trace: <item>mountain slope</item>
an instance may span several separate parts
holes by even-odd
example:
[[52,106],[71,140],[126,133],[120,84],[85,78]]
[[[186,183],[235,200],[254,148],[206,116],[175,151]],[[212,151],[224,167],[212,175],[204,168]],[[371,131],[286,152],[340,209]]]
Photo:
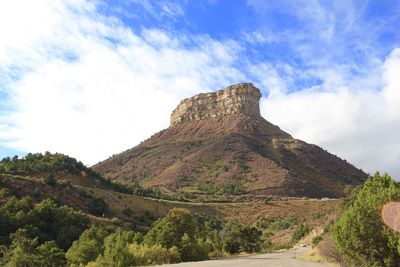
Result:
[[[288,134],[255,113],[259,105],[249,108],[245,105],[255,105],[253,97],[248,100],[248,94],[252,97],[257,96],[257,89],[250,84],[241,84],[239,89],[234,86],[215,93],[203,94],[183,101],[173,113],[170,127],[154,135],[149,139],[137,146],[96,165],[92,168],[106,177],[125,183],[139,182],[144,187],[160,187],[170,191],[187,190],[192,192],[213,194],[217,193],[235,194],[244,193],[288,196],[333,197],[343,196],[345,187],[361,184],[367,177],[365,173],[343,160],[318,147],[293,138]],[[225,102],[221,104],[212,94],[219,96],[228,92],[228,96],[221,97]],[[181,117],[177,118],[176,111]],[[239,91],[244,87],[246,91]]]

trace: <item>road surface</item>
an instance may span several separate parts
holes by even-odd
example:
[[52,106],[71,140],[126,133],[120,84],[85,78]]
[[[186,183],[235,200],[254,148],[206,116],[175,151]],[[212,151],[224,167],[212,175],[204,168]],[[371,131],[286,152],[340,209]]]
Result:
[[284,252],[276,253],[260,254],[252,256],[244,257],[238,257],[215,260],[211,260],[196,262],[190,262],[175,264],[163,265],[161,266],[182,267],[187,267],[191,266],[196,267],[333,267],[336,265],[306,261],[298,259],[294,259],[295,254],[297,256],[302,254],[309,250],[309,248],[300,248],[299,250],[293,251]]

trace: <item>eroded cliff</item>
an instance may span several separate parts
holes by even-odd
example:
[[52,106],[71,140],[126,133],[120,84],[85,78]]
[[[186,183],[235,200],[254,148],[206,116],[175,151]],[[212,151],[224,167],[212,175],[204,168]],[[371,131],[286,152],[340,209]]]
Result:
[[187,122],[219,117],[234,114],[244,114],[250,116],[260,116],[259,101],[261,95],[260,90],[251,83],[242,83],[238,84],[232,85],[216,92],[202,93],[181,101],[180,103],[172,113],[171,118],[171,126],[175,126],[182,123],[187,123]]

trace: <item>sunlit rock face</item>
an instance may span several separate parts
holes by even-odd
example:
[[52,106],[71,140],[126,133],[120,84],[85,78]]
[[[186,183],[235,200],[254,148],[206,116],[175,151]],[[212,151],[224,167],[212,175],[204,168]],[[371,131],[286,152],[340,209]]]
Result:
[[239,83],[241,84],[232,85],[224,89],[209,93],[202,93],[186,99],[180,102],[180,103],[171,114],[171,126],[175,126],[184,123],[212,118],[222,117],[227,115],[236,114],[246,114],[244,115],[260,117],[259,100],[261,96],[260,90],[251,83]]

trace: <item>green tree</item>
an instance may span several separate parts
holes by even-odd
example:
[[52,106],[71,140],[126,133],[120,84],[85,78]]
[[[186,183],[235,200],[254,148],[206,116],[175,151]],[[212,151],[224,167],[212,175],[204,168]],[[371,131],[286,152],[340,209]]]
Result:
[[29,229],[29,232],[38,237],[38,242],[43,243],[47,241],[55,240],[58,246],[64,249],[68,249],[71,245],[73,241],[78,239],[80,235],[90,224],[89,218],[85,214],[76,211],[66,206],[59,207],[53,200],[47,199],[34,206],[31,197],[25,197],[19,200],[14,197],[10,197],[0,208],[0,240],[2,244],[10,244],[9,234],[13,233],[19,228]]
[[28,267],[30,266],[34,266],[33,264],[37,262],[37,258],[35,254],[35,249],[38,243],[37,239],[33,239],[29,238],[25,229],[20,229],[15,233],[11,235],[12,242],[9,248],[3,252],[3,256],[0,262],[0,266],[24,266]]
[[88,217],[81,212],[78,212],[67,206],[58,207],[56,203],[53,200],[47,199],[40,203],[35,207],[33,212],[36,213],[37,220],[35,224],[40,232],[39,239],[41,241],[46,241],[55,240],[60,248],[67,250],[72,245],[73,241],[77,240],[82,232],[89,227],[90,221]]
[[151,245],[159,244],[166,248],[170,248],[175,246],[180,249],[182,246],[182,237],[186,234],[193,241],[198,230],[197,225],[192,215],[189,210],[180,208],[174,208],[176,209],[171,209],[165,217],[155,222],[153,226],[146,235],[144,239],[144,243]]
[[223,247],[225,251],[232,254],[237,253],[240,251],[241,241],[240,231],[240,227],[239,225],[235,225],[231,223],[228,223],[224,229],[223,240]]
[[32,239],[28,235],[27,230],[23,229],[19,229],[15,233],[11,235],[12,243],[9,248],[9,249],[5,251],[3,257],[0,262],[0,264],[4,266],[15,267],[15,266],[22,267],[34,267],[38,266],[47,267],[54,267],[65,266],[66,262],[64,252],[58,247],[54,241],[46,242],[39,246],[37,238]]
[[180,253],[181,255],[182,261],[197,261],[204,260],[208,259],[208,253],[207,249],[198,242],[197,241],[192,239],[185,233],[182,238],[181,245]]
[[108,206],[107,204],[102,197],[95,197],[90,201],[89,206],[89,211],[91,214],[98,215],[102,215],[107,212],[108,208]]
[[93,226],[82,233],[78,240],[74,241],[72,245],[66,253],[66,257],[69,263],[77,265],[86,264],[91,261],[95,261],[98,256],[103,253],[104,248],[103,243],[104,239],[106,238],[109,233],[104,227],[98,226]]
[[391,267],[400,266],[400,234],[393,231],[384,225],[381,219],[381,209],[384,204],[391,201],[400,200],[400,185],[393,180],[390,176],[386,174],[382,176],[377,172],[374,176],[369,178],[361,189],[356,194],[353,201],[334,224],[331,230],[331,234],[343,258],[350,266]]
[[146,245],[141,245],[134,243],[130,245],[130,250],[133,254],[135,258],[136,263],[141,266],[148,265],[159,265],[164,264],[177,263],[181,261],[180,254],[177,248],[173,247],[169,249],[164,248],[160,245],[154,245],[150,246]]
[[143,242],[148,245],[154,245],[158,244],[165,248],[177,247],[180,252],[182,261],[193,261],[207,259],[207,251],[199,243],[196,239],[196,236],[198,232],[198,227],[190,211],[186,209],[177,208],[171,209],[165,217],[155,222],[153,226],[146,235]]
[[36,266],[51,267],[57,267],[64,266],[66,265],[65,252],[57,246],[56,242],[54,241],[48,241],[37,247],[36,252],[38,255],[38,265]]
[[135,259],[133,255],[129,249],[129,244],[134,242],[135,236],[134,232],[128,231],[123,231],[118,229],[115,233],[111,234],[105,238],[104,243],[104,251],[103,255],[99,256],[96,261],[100,266],[120,267],[131,266],[136,264]]
[[261,238],[262,232],[255,227],[245,226],[236,225],[229,222],[224,229],[223,244],[224,250],[229,253],[248,252],[252,253],[260,251],[262,242]]
[[261,248],[261,238],[262,232],[256,228],[248,226],[243,226],[245,227],[241,227],[240,232],[241,241],[241,245],[240,247],[241,251],[252,253],[259,252]]

